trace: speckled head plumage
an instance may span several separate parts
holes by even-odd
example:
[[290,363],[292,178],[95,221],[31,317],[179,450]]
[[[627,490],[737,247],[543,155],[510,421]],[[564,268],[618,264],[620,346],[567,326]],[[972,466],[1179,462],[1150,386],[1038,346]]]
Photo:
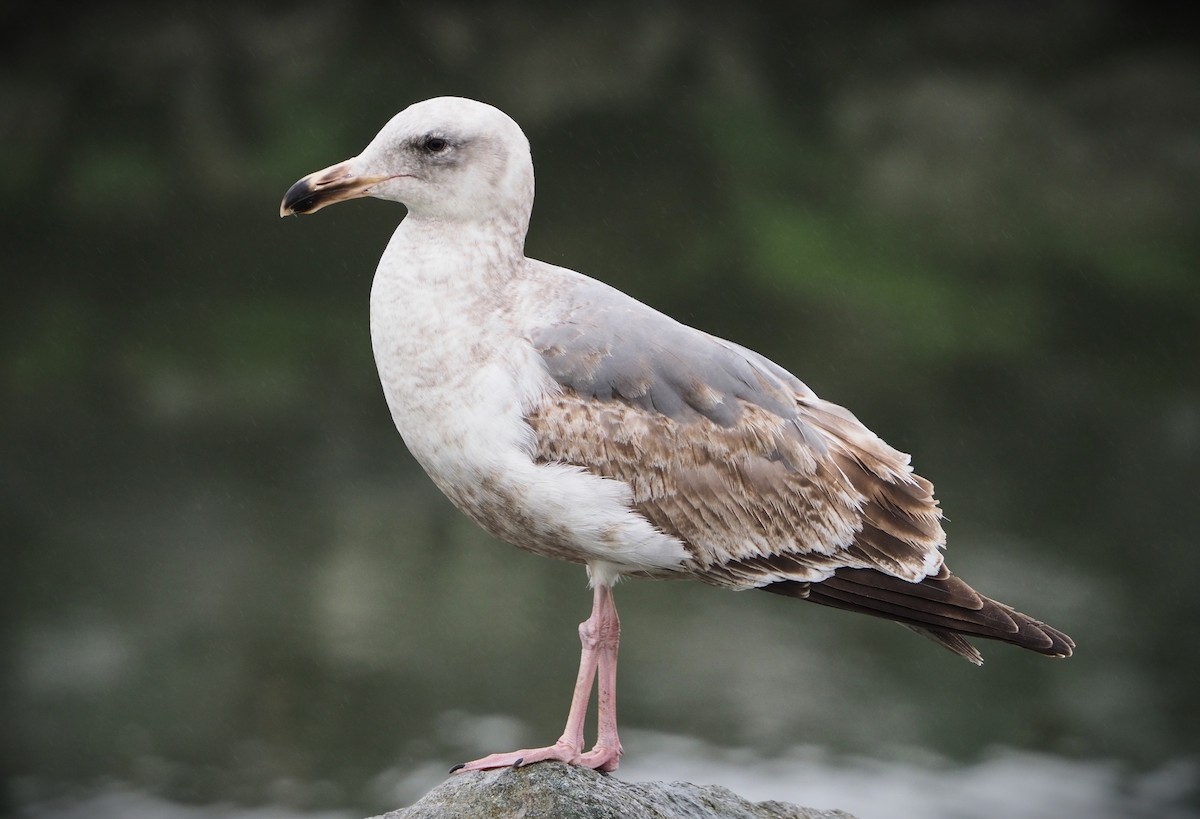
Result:
[[299,179],[288,191],[281,205],[281,215],[311,213],[336,202],[367,196],[403,203],[412,217],[457,222],[485,222],[498,218],[511,219],[514,213],[523,214],[526,226],[534,197],[534,178],[529,143],[521,129],[507,114],[488,104],[460,97],[438,97],[411,105],[393,117],[359,155]]

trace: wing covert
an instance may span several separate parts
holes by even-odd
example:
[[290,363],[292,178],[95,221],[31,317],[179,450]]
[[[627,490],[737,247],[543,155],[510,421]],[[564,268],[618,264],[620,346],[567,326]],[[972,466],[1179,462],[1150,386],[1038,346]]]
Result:
[[821,581],[840,568],[871,568],[912,582],[940,571],[944,535],[930,482],[912,473],[908,456],[891,448],[842,407],[822,400],[790,373],[757,353],[680,324],[608,287],[598,285],[565,320],[535,330],[530,336],[558,387],[529,412],[527,420],[535,434],[537,460],[576,465],[630,486],[635,508],[661,530],[685,542],[693,557],[690,569],[698,578],[721,585],[751,587],[783,581]]

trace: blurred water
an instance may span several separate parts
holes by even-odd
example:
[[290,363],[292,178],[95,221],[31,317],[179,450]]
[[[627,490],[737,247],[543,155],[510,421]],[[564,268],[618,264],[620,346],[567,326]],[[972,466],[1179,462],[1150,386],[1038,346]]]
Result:
[[884,759],[856,757],[833,758],[819,748],[800,746],[776,758],[764,759],[752,752],[698,746],[694,741],[664,739],[646,759],[633,763],[623,777],[672,781],[677,779],[724,785],[753,800],[776,799],[819,808],[841,808],[863,819],[901,819],[920,816],[941,819],[964,819],[1089,817],[1093,819],[1131,819],[1135,817],[1180,819],[1200,815],[1194,804],[1198,770],[1196,760],[1179,760],[1145,774],[1131,774],[1116,760],[1068,760],[1058,756],[994,748],[978,763],[962,765],[929,756],[928,752],[911,748]]
[[[1137,775],[1115,760],[1072,761],[1051,755],[996,748],[977,764],[959,765],[915,749],[886,758],[833,757],[816,746],[798,746],[768,758],[751,749],[715,747],[694,738],[628,731],[625,743],[637,749],[636,756],[616,776],[627,781],[683,781],[724,786],[752,801],[778,800],[816,808],[844,810],[862,819],[993,819],[998,816],[1043,819],[1086,817],[1093,819],[1189,819],[1200,815],[1194,804],[1200,761],[1182,759]],[[309,811],[281,806],[247,807],[223,803],[201,806],[185,805],[118,783],[106,783],[89,794],[26,805],[17,815],[33,819],[349,819],[364,815],[344,810]],[[410,804],[446,777],[446,767],[436,760],[409,769],[389,768],[370,781],[371,803],[383,809]],[[284,803],[303,799],[305,784],[282,780],[273,789]],[[504,748],[520,740],[520,730],[507,732]],[[498,739],[506,732],[492,728],[488,737]],[[467,715],[450,716],[452,722],[463,722]],[[477,717],[485,726],[493,719]]]

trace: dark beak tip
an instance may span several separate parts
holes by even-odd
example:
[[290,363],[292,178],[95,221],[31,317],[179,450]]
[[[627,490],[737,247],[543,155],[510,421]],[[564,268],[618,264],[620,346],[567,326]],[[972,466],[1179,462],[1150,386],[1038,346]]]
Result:
[[298,181],[291,186],[286,193],[281,203],[280,210],[281,217],[306,213],[312,210],[316,197],[314,192],[307,178]]

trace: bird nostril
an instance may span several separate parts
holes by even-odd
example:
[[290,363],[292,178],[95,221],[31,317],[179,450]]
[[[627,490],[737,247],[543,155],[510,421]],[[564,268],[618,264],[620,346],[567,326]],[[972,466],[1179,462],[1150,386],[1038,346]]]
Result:
[[313,187],[319,189],[328,187],[344,181],[348,178],[349,174],[344,170],[338,170],[321,176],[312,182]]

